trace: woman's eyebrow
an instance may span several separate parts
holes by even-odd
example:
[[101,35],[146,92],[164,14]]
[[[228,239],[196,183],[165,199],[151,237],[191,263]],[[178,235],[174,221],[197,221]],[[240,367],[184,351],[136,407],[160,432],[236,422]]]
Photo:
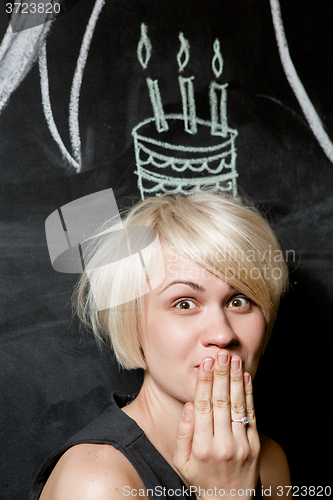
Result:
[[186,285],[190,287],[194,290],[200,292],[205,292],[206,290],[204,287],[194,282],[190,281],[175,280],[168,284],[165,288],[160,291],[157,295],[159,295],[163,292],[168,288],[173,285],[178,284],[182,284]]

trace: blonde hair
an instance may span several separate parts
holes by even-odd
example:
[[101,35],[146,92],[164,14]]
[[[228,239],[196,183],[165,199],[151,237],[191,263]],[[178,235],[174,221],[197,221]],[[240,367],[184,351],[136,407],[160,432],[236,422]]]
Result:
[[[185,196],[166,194],[159,197],[152,197],[140,202],[130,209],[123,219],[124,228],[135,226],[143,226],[153,229],[177,252],[191,259],[238,290],[261,307],[264,315],[266,328],[265,346],[267,342],[276,318],[280,299],[288,285],[288,272],[279,243],[268,223],[253,206],[248,206],[226,194],[213,194],[205,191]],[[104,265],[108,256],[114,254],[118,241],[114,231],[122,227],[114,226],[110,229],[103,228],[100,238],[96,238],[90,250],[91,257],[89,268],[82,276],[77,286],[75,299],[77,311],[82,321],[92,328],[97,338],[106,340],[110,343],[119,363],[127,369],[147,368],[139,342],[139,335],[142,327],[143,293],[148,290],[146,282],[147,276],[146,269],[135,261],[129,264],[126,258],[121,260],[114,266]],[[119,295],[121,299],[116,306],[98,310],[93,290],[112,298]],[[126,294],[130,288],[132,295]],[[154,258],[151,254],[148,261]]]

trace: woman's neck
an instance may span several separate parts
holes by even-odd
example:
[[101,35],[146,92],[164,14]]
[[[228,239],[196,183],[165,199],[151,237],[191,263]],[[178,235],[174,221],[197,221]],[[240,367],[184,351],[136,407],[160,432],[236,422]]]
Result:
[[155,385],[148,376],[145,376],[144,382],[139,394],[135,400],[127,406],[123,408],[123,411],[134,420],[145,433],[147,437],[155,447],[174,469],[173,458],[175,450],[177,429],[182,416],[184,403],[176,399],[171,395],[163,392],[161,388]]

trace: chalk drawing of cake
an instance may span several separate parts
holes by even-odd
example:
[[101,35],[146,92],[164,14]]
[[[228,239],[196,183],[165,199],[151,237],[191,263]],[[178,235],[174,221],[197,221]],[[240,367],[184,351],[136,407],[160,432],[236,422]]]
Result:
[[[221,190],[231,192],[233,196],[237,197],[237,180],[235,139],[239,133],[228,126],[227,113],[227,84],[220,84],[215,81],[211,81],[209,93],[211,120],[203,120],[196,116],[193,76],[185,78],[179,75],[179,84],[183,110],[183,114],[164,114],[158,81],[147,78],[148,91],[154,112],[154,116],[139,123],[132,131],[134,140],[138,185],[143,200],[146,195],[159,195],[166,191],[175,193],[199,190],[203,186],[208,186],[215,190]],[[152,47],[147,32],[147,25],[141,24],[141,37],[137,49],[138,58],[143,68],[147,67],[151,54]],[[189,60],[189,43],[180,32],[179,37],[181,45],[177,58],[180,74]],[[219,78],[223,70],[223,63],[219,41],[215,39],[212,66],[215,77]]]

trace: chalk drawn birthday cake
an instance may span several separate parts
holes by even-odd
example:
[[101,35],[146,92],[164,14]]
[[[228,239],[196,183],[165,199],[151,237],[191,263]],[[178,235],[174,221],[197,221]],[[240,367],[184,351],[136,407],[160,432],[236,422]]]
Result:
[[[164,114],[158,81],[147,78],[148,90],[155,117],[148,118],[137,125],[132,132],[134,139],[138,184],[142,199],[147,195],[159,195],[167,191],[176,193],[200,190],[201,186],[208,186],[215,190],[231,192],[233,196],[237,197],[237,182],[235,138],[238,134],[237,130],[229,128],[227,118],[227,84],[222,84],[212,81],[209,90],[211,120],[202,120],[196,116],[193,76],[185,78],[179,75],[179,84],[182,100],[183,114]],[[138,58],[143,68],[147,67],[152,51],[146,25],[141,24],[141,38],[138,45]],[[189,43],[180,32],[179,37],[181,45],[177,58],[180,74],[189,60]],[[222,74],[223,63],[219,41],[215,40],[212,67],[216,79]]]

